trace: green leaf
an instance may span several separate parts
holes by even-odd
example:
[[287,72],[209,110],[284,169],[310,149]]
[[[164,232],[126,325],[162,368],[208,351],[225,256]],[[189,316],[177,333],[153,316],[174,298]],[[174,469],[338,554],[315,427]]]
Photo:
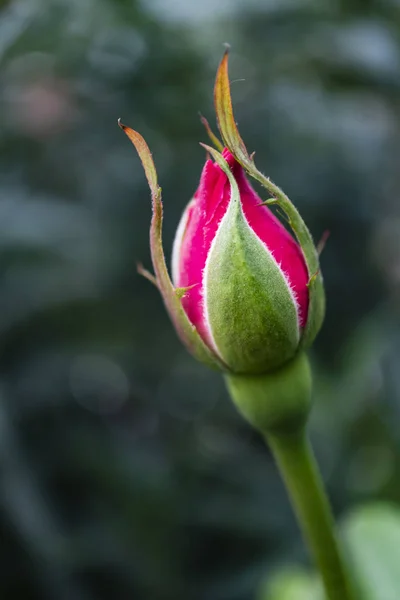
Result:
[[344,524],[344,535],[349,552],[355,580],[358,584],[360,589],[360,597],[364,600],[398,600],[400,596],[400,509],[394,505],[377,503],[357,509],[349,515]]
[[[394,505],[382,503],[375,503],[355,509],[347,516],[340,528],[347,552],[349,571],[353,578],[360,600],[399,600],[400,596],[400,509]],[[287,568],[279,571],[265,582],[262,586],[256,600],[323,600],[316,575],[311,575],[301,568]]]
[[293,566],[285,568],[276,573],[265,582],[261,587],[256,597],[256,600],[323,600],[322,591],[316,576],[298,567]]

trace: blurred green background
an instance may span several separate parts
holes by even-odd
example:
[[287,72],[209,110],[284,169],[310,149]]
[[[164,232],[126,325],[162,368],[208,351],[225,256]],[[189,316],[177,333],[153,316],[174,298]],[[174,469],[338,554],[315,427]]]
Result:
[[327,319],[311,355],[316,379],[311,434],[336,516],[341,520],[354,508],[378,500],[400,503],[400,338],[399,315],[400,269],[400,0],[136,0],[0,0],[0,532],[0,598],[32,600],[244,600],[269,597],[268,585],[282,565],[310,565],[276,468],[260,437],[243,422],[231,405],[220,376],[195,363],[179,344],[155,288],[135,273],[137,260],[150,267],[148,240],[151,198],[136,152],[116,124],[118,117],[144,135],[154,154],[165,205],[164,241],[169,255],[179,215],[196,188],[205,155],[198,142],[207,140],[197,114],[200,110],[214,126],[212,86],[225,41],[232,45],[230,72],[236,116],[249,151],[256,150],[258,164],[296,203],[317,240],[327,228],[331,234],[322,258],[328,301]]

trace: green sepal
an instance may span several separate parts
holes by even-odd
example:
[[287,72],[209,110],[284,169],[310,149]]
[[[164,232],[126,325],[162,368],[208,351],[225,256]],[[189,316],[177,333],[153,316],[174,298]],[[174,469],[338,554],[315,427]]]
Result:
[[228,50],[226,50],[219,66],[214,89],[214,100],[218,126],[224,143],[229,150],[250,176],[259,182],[273,196],[274,200],[267,203],[274,203],[282,209],[287,217],[288,222],[296,237],[302,250],[307,267],[309,278],[309,303],[307,324],[304,330],[301,343],[303,347],[309,347],[315,338],[322,324],[325,313],[325,295],[322,276],[320,271],[319,256],[311,235],[305,223],[296,208],[285,193],[267,177],[256,168],[252,153],[250,156],[240,135],[234,118],[228,72]]
[[161,294],[169,315],[181,340],[194,357],[211,367],[223,370],[227,370],[226,366],[217,355],[205,345],[194,326],[190,322],[181,304],[182,289],[175,290],[169,275],[165,259],[162,242],[162,232],[163,210],[161,198],[161,189],[158,184],[155,166],[151,153],[144,139],[139,133],[124,125],[119,121],[119,125],[134,145],[141,160],[151,192],[152,200],[152,217],[150,231],[150,244],[152,261],[156,277],[154,282],[157,286]]
[[298,347],[300,335],[296,303],[292,292],[279,265],[262,242],[250,228],[242,211],[238,187],[226,161],[216,150],[206,147],[229,178],[231,189],[230,203],[219,227],[208,256],[204,272],[204,302],[208,323],[215,345],[223,359],[234,373],[264,373],[278,368],[294,356]]
[[319,272],[316,276],[309,281],[309,305],[307,323],[301,339],[301,346],[307,348],[311,346],[321,327],[325,316],[326,299],[322,276]]
[[218,138],[214,133],[211,128],[208,121],[204,116],[200,114],[200,118],[201,122],[205,128],[208,136],[211,141],[213,145],[218,151],[222,153],[223,149],[223,146],[221,142]]
[[226,384],[231,397],[238,410],[249,423],[265,435],[276,434],[287,434],[300,430],[306,423],[311,406],[312,376],[307,356],[304,352],[300,352],[290,361],[274,372],[256,376],[229,374],[225,375]]

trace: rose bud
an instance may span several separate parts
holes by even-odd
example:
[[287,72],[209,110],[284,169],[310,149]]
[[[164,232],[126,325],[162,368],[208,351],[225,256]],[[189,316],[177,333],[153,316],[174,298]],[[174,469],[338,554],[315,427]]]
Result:
[[178,228],[173,248],[172,275],[174,286],[187,289],[182,299],[183,308],[204,342],[235,373],[264,373],[275,369],[293,357],[298,347],[307,321],[309,297],[307,268],[300,246],[251,187],[242,168],[226,148],[222,155],[228,164],[234,179],[232,186],[227,175],[218,164],[207,159],[201,178],[199,187],[184,213]]
[[[324,293],[317,251],[304,221],[286,195],[257,169],[240,136],[232,112],[226,53],[218,70],[215,89],[215,103],[219,128],[226,147],[222,154],[209,146],[205,147],[214,160],[207,159],[196,193],[184,212],[178,227],[173,249],[171,282],[166,265],[162,244],[162,204],[155,166],[149,148],[140,134],[120,124],[136,148],[143,164],[152,194],[153,215],[150,233],[150,244],[155,277],[141,270],[158,288],[180,338],[195,357],[230,374],[262,374],[274,372],[295,357],[300,349],[310,346],[321,326],[324,314]],[[244,170],[266,188],[273,197],[264,203],[251,186]],[[268,204],[278,204],[286,216],[296,240],[272,212]],[[205,123],[214,144],[221,149],[220,142]]]

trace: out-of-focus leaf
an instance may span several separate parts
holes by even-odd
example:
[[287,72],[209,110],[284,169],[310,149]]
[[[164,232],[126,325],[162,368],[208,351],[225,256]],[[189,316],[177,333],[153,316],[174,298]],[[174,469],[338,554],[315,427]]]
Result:
[[[394,505],[382,503],[375,503],[355,509],[345,520],[341,528],[347,554],[350,574],[353,578],[360,600],[398,600],[400,596],[400,509]],[[257,600],[324,600],[317,576],[297,567],[283,569],[267,580],[261,587]]]
[[348,546],[355,579],[359,583],[360,597],[364,600],[398,600],[400,596],[400,511],[396,506],[382,503],[376,503],[356,509],[346,520],[344,524],[344,535]]
[[318,582],[315,576],[298,567],[288,567],[274,574],[261,588],[257,596],[256,600],[322,600],[321,590]]

